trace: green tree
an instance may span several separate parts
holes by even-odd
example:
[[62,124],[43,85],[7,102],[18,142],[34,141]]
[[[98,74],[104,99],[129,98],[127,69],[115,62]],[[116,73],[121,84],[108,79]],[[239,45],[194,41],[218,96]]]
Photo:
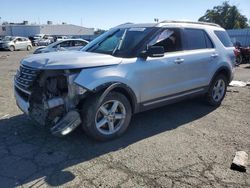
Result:
[[248,18],[247,20],[246,16],[242,15],[236,5],[231,6],[228,1],[226,1],[222,3],[222,5],[212,7],[214,8],[212,9],[208,9],[205,14],[205,15],[199,18],[199,21],[208,22],[210,22],[218,24],[224,28],[227,29],[233,29],[244,28],[248,27]]

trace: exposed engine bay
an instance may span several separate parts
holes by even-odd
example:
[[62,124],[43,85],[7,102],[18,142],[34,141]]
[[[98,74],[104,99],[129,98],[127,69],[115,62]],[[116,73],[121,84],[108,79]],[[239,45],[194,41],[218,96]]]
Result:
[[79,113],[77,109],[80,99],[82,99],[86,90],[75,84],[74,81],[77,75],[77,73],[61,70],[48,70],[40,73],[35,81],[34,80],[32,91],[29,100],[30,105],[29,110],[29,114],[32,119],[37,123],[42,126],[49,127],[51,131],[54,135],[61,136],[65,135],[72,131],[81,123],[81,119]]

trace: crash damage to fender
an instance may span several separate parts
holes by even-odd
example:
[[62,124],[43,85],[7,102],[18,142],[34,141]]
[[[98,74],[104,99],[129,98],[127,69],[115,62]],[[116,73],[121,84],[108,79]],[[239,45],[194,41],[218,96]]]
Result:
[[[103,98],[109,90],[117,87],[126,88],[131,96],[132,100],[136,100],[136,95],[132,92],[128,86],[130,84],[126,79],[122,78],[126,72],[118,70],[117,68],[122,59],[107,55],[82,52],[63,52],[59,54],[57,53],[51,53],[48,55],[34,55],[22,60],[20,68],[17,73],[14,80],[15,94],[17,104],[21,110],[30,116],[35,122],[41,126],[47,127],[50,129],[51,133],[57,136],[63,136],[71,132],[81,124],[80,110],[80,103],[88,96],[100,91],[103,91]],[[105,58],[109,58],[109,61],[105,62]],[[117,71],[113,71],[115,67]]]

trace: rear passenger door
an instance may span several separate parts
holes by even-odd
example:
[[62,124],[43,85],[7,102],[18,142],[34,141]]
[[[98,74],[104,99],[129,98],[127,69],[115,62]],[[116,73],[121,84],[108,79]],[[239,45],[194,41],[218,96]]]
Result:
[[210,70],[218,57],[218,53],[215,48],[213,43],[206,31],[202,29],[185,28],[184,31],[184,48],[185,52],[182,56],[184,60],[183,64],[185,67],[186,72],[188,79],[186,83],[190,86],[190,89],[198,88],[206,86],[209,84],[209,74]]

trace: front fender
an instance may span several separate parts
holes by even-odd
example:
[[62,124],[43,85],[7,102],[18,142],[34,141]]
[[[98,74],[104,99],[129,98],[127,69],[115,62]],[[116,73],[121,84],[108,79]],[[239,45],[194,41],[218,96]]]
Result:
[[74,82],[79,85],[89,90],[94,92],[96,89],[102,87],[102,85],[105,85],[109,83],[120,83],[125,85],[129,87],[134,93],[136,97],[137,101],[139,101],[139,92],[137,91],[137,87],[136,83],[133,83],[131,79],[128,78],[132,75],[129,75],[129,71],[126,69],[120,68],[119,64],[114,66],[100,67],[85,69],[82,70],[76,78]]

